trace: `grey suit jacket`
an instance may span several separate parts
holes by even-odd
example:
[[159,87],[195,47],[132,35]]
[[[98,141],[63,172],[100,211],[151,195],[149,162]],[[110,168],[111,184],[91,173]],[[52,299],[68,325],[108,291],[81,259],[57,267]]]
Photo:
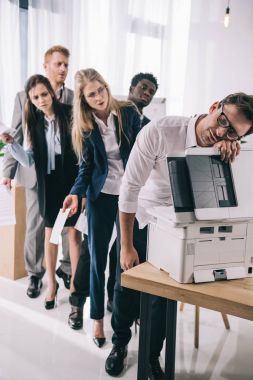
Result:
[[[12,156],[9,152],[6,152],[3,159],[3,165],[2,169],[3,177],[11,178],[11,179],[15,178],[19,184],[23,186],[31,189],[35,186],[37,182],[35,169],[34,164],[31,168],[26,168],[19,164]],[[24,109],[26,101],[26,94],[24,90],[16,94],[15,100],[11,126],[12,130],[12,134],[15,139],[19,144],[23,145],[24,132],[25,124],[24,113]],[[73,101],[73,91],[65,87],[64,89],[61,101],[63,103],[72,105]]]

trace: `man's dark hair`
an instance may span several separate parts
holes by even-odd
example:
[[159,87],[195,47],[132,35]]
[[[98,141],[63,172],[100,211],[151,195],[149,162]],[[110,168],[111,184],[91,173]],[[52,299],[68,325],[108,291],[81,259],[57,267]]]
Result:
[[248,95],[242,92],[237,92],[239,93],[234,93],[227,96],[221,101],[224,104],[231,104],[236,106],[239,112],[243,114],[251,123],[252,126],[246,134],[247,135],[253,133],[253,95]]
[[131,86],[135,86],[134,87],[143,79],[147,79],[148,80],[154,84],[156,88],[156,90],[158,89],[158,85],[157,78],[151,73],[142,73],[142,72],[137,74],[132,78],[131,82]]

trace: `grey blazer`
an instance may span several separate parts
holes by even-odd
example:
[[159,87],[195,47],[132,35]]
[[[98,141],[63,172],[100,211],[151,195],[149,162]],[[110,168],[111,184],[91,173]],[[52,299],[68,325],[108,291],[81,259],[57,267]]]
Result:
[[[19,184],[23,186],[31,189],[35,186],[37,182],[35,169],[34,164],[31,168],[26,168],[19,164],[12,156],[9,152],[6,152],[3,159],[3,165],[2,169],[3,177],[11,178],[11,179],[15,178]],[[20,91],[22,92],[17,93],[15,99],[14,108],[11,127],[13,136],[18,143],[22,145],[23,143],[25,122],[24,117],[24,108],[26,100],[26,95],[25,91]],[[67,88],[64,88],[61,101],[62,103],[72,105],[73,101],[73,91]]]

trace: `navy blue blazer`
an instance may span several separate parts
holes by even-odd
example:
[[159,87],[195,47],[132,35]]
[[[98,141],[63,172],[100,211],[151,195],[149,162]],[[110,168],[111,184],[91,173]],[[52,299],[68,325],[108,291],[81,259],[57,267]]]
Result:
[[[106,151],[97,123],[93,119],[93,129],[90,135],[85,140],[84,160],[81,162],[78,175],[72,188],[69,194],[74,194],[83,197],[87,197],[93,201],[97,199],[105,183],[108,173],[108,163]],[[120,153],[124,168],[125,168],[129,155],[135,141],[137,135],[140,129],[140,115],[134,106],[131,105],[125,106],[120,109],[122,120],[122,126],[124,133],[121,134],[121,143],[119,147]],[[114,115],[114,119],[116,128],[116,135],[119,143],[119,128],[118,117]]]

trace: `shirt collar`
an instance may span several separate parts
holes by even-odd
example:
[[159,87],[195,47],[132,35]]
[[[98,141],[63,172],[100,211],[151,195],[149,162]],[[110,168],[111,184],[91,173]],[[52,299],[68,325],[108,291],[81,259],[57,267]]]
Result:
[[[92,114],[94,118],[94,120],[98,123],[103,123],[101,119],[97,116],[96,115],[93,111]],[[113,116],[111,115],[117,116],[117,112],[114,110],[112,110],[109,115],[107,120],[111,118]]]
[[53,122],[55,122],[55,115],[50,119],[45,115],[44,114],[45,126],[47,127]]
[[187,132],[185,148],[186,149],[196,146],[197,146],[196,133],[196,123],[200,115],[195,115],[194,117],[190,118],[188,125]]

